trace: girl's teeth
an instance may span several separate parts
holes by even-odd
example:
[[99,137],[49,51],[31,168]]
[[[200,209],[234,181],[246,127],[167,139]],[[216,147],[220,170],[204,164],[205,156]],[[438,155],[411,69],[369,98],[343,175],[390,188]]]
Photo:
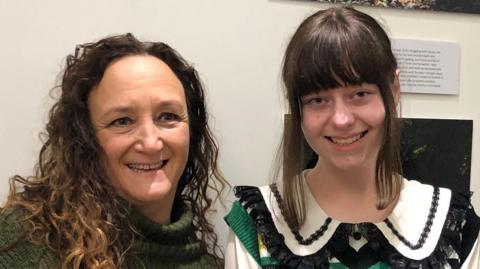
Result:
[[362,135],[360,133],[359,135],[349,138],[343,139],[335,138],[331,137],[331,140],[336,144],[342,145],[346,145],[351,144],[357,141],[361,138]]

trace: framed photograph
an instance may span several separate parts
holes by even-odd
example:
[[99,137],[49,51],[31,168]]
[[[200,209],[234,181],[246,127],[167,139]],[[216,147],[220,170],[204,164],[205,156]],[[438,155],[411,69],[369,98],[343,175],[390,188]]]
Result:
[[406,118],[402,120],[402,131],[401,148],[403,169],[403,173],[406,178],[418,180],[430,184],[442,187],[447,187],[453,190],[464,191],[470,191],[470,176],[472,145],[472,140],[473,120],[431,119],[422,119]]
[[313,1],[325,3],[354,4],[352,5],[364,5],[377,7],[396,8],[419,10],[444,11],[450,12],[454,12],[471,13],[480,14],[480,0],[302,0],[305,1]]

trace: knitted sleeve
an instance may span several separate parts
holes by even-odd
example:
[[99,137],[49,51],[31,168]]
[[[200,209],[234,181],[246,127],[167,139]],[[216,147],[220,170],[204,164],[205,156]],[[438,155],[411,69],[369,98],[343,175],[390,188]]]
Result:
[[58,258],[50,252],[46,247],[33,244],[24,239],[24,231],[21,224],[18,220],[17,214],[9,213],[0,214],[0,269],[37,269],[58,268]]

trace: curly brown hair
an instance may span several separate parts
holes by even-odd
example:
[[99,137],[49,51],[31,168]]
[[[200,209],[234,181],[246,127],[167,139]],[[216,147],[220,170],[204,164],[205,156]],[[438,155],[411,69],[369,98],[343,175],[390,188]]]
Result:
[[150,55],[156,57],[166,63],[182,83],[185,91],[189,117],[190,134],[189,157],[176,191],[176,198],[187,200],[192,207],[195,227],[201,240],[207,245],[210,252],[218,257],[222,255],[212,226],[205,217],[212,207],[212,199],[207,193],[210,189],[218,197],[228,184],[217,167],[218,148],[207,123],[208,116],[205,105],[204,91],[196,70],[183,59],[175,50],[162,42],[141,42],[131,34],[126,34],[104,38],[98,41],[77,46],[74,54],[67,56],[65,69],[61,79],[59,100],[54,104],[49,113],[49,118],[43,137],[44,144],[41,149],[34,176],[24,177],[17,175],[10,179],[10,193],[3,210],[10,209],[21,210],[27,227],[26,238],[33,242],[45,244],[59,255],[62,268],[120,268],[125,266],[125,256],[136,234],[127,217],[130,205],[121,202],[110,183],[100,159],[102,150],[97,140],[90,118],[87,101],[90,92],[100,81],[107,67],[114,61],[126,56],[139,55]]

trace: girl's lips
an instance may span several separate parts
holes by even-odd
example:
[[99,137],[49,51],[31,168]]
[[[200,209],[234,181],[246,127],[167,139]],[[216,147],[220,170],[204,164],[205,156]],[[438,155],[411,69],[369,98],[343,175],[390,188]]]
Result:
[[328,139],[335,144],[340,145],[349,145],[359,140],[363,137],[365,136],[368,131],[364,131],[356,135],[348,137],[338,137],[326,136],[327,140]]

